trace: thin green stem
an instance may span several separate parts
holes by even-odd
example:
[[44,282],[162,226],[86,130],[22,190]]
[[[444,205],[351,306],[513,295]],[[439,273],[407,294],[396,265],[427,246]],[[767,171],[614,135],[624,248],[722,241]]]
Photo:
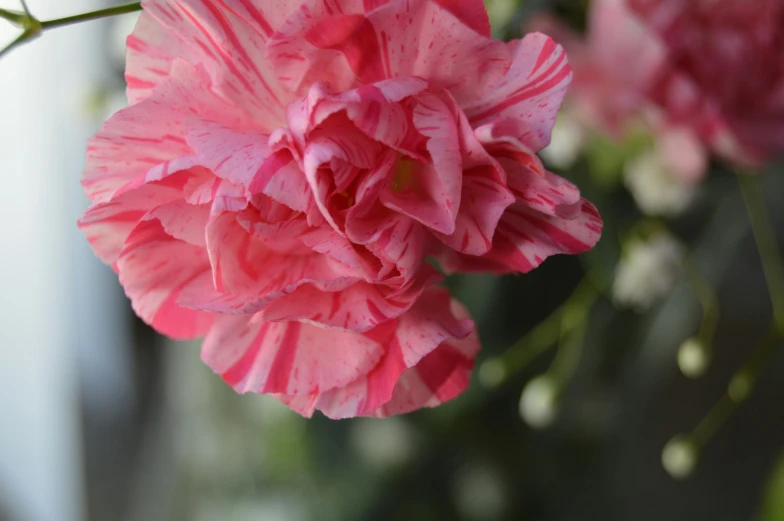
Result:
[[703,449],[738,408],[753,392],[760,375],[767,366],[782,341],[782,336],[775,322],[769,329],[763,341],[759,344],[746,363],[734,374],[729,383],[727,390],[723,396],[700,422],[691,433],[690,438],[699,449]]
[[46,30],[102,18],[134,12],[142,9],[141,2],[108,8],[59,19],[40,21],[29,13],[26,3],[22,0],[23,13],[19,13],[0,9],[0,18],[4,18],[21,27],[23,31],[21,35],[0,51],[0,58],[15,48],[33,39]]
[[570,311],[563,314],[561,339],[556,356],[547,372],[555,377],[560,384],[564,386],[569,382],[576,371],[582,358],[582,354],[587,324],[585,318],[585,313]]
[[87,21],[129,13],[142,10],[141,1],[135,3],[113,7],[90,12],[64,18],[46,21],[42,21],[41,25],[44,30],[59,27],[70,25]]
[[772,224],[758,176],[741,174],[738,177],[757,246],[760,255],[773,309],[775,323],[779,331],[784,335],[784,263],[778,248],[776,232]]
[[0,51],[0,58],[1,58],[16,47],[20,45],[31,38],[30,34],[25,30],[20,36],[5,47]]
[[20,0],[20,2],[24,11],[24,12],[28,17],[32,17],[32,15],[27,5],[26,0]]
[[708,350],[712,349],[713,340],[719,319],[720,307],[719,300],[716,292],[699,267],[693,258],[687,257],[685,263],[685,271],[688,283],[699,302],[703,311],[703,316],[698,336]]
[[507,379],[512,375],[522,370],[540,355],[553,346],[565,335],[569,334],[581,325],[587,318],[600,293],[589,279],[585,278],[565,302],[534,328],[494,361],[503,367],[503,379]]

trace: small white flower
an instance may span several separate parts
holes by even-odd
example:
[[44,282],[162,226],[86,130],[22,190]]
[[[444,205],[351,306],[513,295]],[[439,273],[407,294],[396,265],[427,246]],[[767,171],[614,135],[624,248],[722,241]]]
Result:
[[519,411],[523,420],[532,427],[536,429],[543,429],[549,426],[557,416],[559,405],[559,386],[556,380],[552,377],[548,375],[542,375],[532,379],[524,388],[521,397],[519,405]]
[[647,215],[672,217],[680,214],[690,206],[697,194],[697,185],[678,178],[671,173],[655,150],[650,150],[627,163],[624,169],[624,175],[625,185],[632,195],[641,211]]
[[573,166],[584,147],[585,141],[585,132],[577,118],[566,114],[562,112],[557,118],[551,136],[550,144],[540,152],[542,158],[549,166],[559,169],[567,169]]
[[683,248],[679,242],[666,233],[660,233],[647,240],[634,239],[625,246],[624,254],[617,267],[613,287],[613,297],[619,305],[630,307],[643,311],[651,306],[655,300],[668,293],[674,285],[679,275],[684,253]]

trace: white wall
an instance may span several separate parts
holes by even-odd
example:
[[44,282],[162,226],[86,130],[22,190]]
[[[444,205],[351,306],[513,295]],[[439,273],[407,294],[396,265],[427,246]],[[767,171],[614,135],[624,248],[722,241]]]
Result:
[[[127,401],[130,382],[127,358],[127,304],[117,289],[116,277],[93,257],[75,222],[86,204],[79,185],[86,139],[96,130],[96,121],[88,116],[85,107],[90,89],[108,73],[104,55],[106,26],[101,21],[53,30],[0,60],[0,289],[0,504],[6,504],[19,521],[77,521],[85,519],[82,453],[79,411],[80,379],[88,405],[111,412]],[[41,19],[49,19],[103,7],[101,0],[27,0],[32,12]],[[14,33],[1,19],[0,42],[8,41]],[[14,0],[0,0],[0,7],[17,10]]]

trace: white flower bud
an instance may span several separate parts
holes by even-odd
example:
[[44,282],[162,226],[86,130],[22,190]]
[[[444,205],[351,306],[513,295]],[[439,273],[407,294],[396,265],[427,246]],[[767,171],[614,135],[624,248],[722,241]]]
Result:
[[687,437],[683,436],[677,436],[669,441],[665,446],[662,452],[662,464],[664,468],[673,479],[685,479],[692,475],[699,461],[699,450],[695,443]]
[[678,366],[683,374],[688,377],[696,379],[702,376],[707,369],[710,363],[710,354],[706,345],[698,338],[693,337],[686,340],[681,346],[678,352],[677,357]]
[[523,420],[532,427],[538,429],[543,429],[549,426],[557,416],[559,405],[560,386],[554,378],[548,375],[541,375],[530,380],[523,390],[519,404],[519,411]]

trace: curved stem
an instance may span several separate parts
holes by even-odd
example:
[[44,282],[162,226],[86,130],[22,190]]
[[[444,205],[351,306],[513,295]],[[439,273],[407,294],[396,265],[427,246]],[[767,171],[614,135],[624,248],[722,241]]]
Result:
[[63,18],[45,21],[41,21],[41,26],[44,30],[93,20],[118,15],[129,13],[142,10],[141,1],[135,3],[113,7],[90,12]]
[[782,336],[777,324],[773,323],[769,329],[765,337],[752,354],[748,361],[734,374],[729,383],[727,390],[723,396],[693,430],[690,437],[700,450],[707,444],[738,408],[753,392],[760,374],[768,364],[782,340]]
[[24,29],[21,35],[0,51],[0,58],[15,48],[33,39],[46,30],[74,24],[133,12],[142,10],[141,2],[108,8],[54,20],[40,21],[31,15],[24,0],[22,0],[23,14],[0,9],[0,18],[5,18]]
[[685,270],[688,283],[699,302],[703,311],[703,316],[698,335],[699,338],[704,344],[707,349],[711,350],[716,329],[718,324],[720,309],[719,299],[715,290],[705,276],[694,259],[689,256],[685,262]]
[[506,351],[498,357],[487,361],[502,368],[501,382],[523,369],[540,355],[553,346],[562,338],[577,329],[587,318],[589,313],[600,294],[592,282],[586,276],[580,283],[573,293],[565,302]]
[[757,175],[749,174],[742,174],[738,177],[755,239],[761,259],[773,310],[775,322],[780,332],[784,334],[784,263],[778,248],[776,233],[771,221],[762,189]]
[[5,47],[0,50],[0,58],[1,58],[16,47],[20,45],[33,37],[31,33],[25,30],[20,36]]

